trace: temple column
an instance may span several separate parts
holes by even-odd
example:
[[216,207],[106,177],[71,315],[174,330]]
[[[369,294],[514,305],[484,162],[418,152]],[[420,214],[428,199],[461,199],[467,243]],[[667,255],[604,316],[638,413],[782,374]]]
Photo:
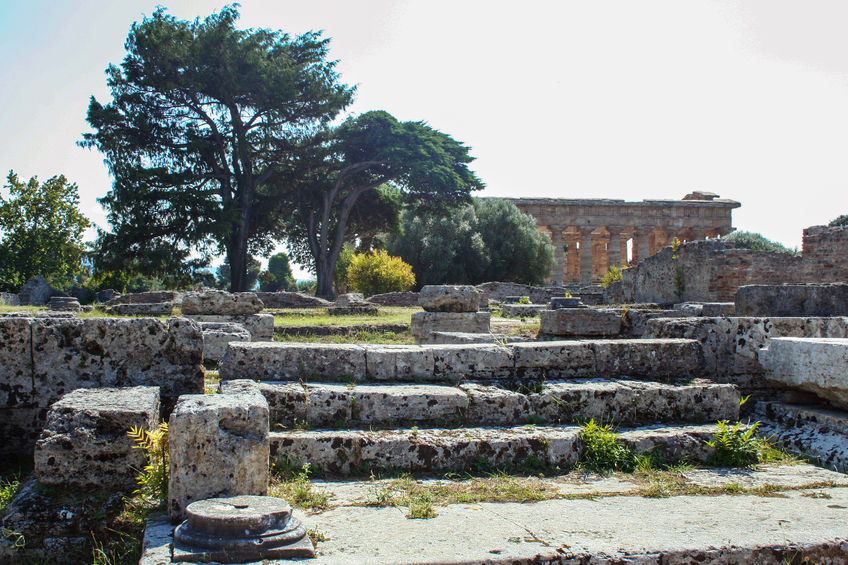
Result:
[[555,286],[561,286],[563,283],[563,274],[565,262],[565,258],[563,246],[562,230],[562,226],[550,226],[552,244],[554,248],[554,258],[555,262],[552,275],[552,284]]
[[581,282],[585,285],[592,285],[593,265],[593,258],[592,249],[593,245],[592,230],[581,230],[580,265],[581,263]]
[[609,266],[619,268],[622,266],[621,245],[621,234],[619,228],[612,228],[610,231],[610,237],[608,246],[609,262]]
[[650,235],[648,231],[638,230],[634,234],[635,248],[639,263],[650,256],[650,241],[649,237]]

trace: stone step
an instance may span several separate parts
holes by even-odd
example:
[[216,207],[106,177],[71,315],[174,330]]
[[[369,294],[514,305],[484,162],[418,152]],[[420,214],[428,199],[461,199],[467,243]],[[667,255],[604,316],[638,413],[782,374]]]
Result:
[[820,465],[843,472],[848,472],[848,412],[776,402],[758,402],[753,416],[761,422],[760,435],[767,437],[787,450],[807,456]]
[[231,343],[219,366],[221,380],[241,379],[303,381],[381,381],[458,382],[462,379],[542,378],[601,377],[674,378],[702,376],[704,364],[701,344],[694,339],[640,339],[531,342],[508,344],[405,345],[289,343],[271,342]]
[[[299,467],[307,462],[316,471],[336,475],[365,474],[374,469],[392,469],[413,472],[431,472],[472,468],[513,468],[518,466],[567,467],[577,463],[582,449],[579,426],[554,426],[548,427],[528,425],[521,427],[444,429],[415,429],[374,431],[356,430],[295,430],[270,433],[271,460]],[[716,425],[694,425],[669,427],[654,426],[621,431],[619,439],[638,453],[656,452],[665,461],[686,460],[704,462],[713,451],[705,442],[713,437]]]
[[385,428],[401,426],[452,427],[461,426],[581,423],[590,420],[621,425],[642,425],[667,422],[709,422],[738,419],[740,395],[735,386],[698,379],[665,383],[619,379],[602,379],[595,378],[540,382],[532,389],[511,390],[500,385],[468,381],[455,386],[428,384],[401,384],[391,383],[369,384],[315,383],[304,384],[281,381],[232,380],[221,383],[221,391],[226,394],[257,390],[269,403],[272,429],[300,427],[340,427]]

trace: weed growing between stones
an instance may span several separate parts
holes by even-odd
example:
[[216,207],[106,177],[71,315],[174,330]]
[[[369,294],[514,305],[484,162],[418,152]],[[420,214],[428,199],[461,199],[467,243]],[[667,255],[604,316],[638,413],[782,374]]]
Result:
[[275,478],[269,490],[269,495],[284,499],[296,508],[315,510],[322,510],[328,508],[330,494],[325,491],[315,489],[309,479],[311,472],[309,463],[305,463],[295,475],[287,480],[280,481],[276,478],[284,475],[276,470],[276,464],[274,478]]
[[138,495],[142,501],[157,506],[164,507],[168,498],[169,468],[168,455],[168,426],[167,422],[162,422],[156,430],[150,432],[134,426],[128,433],[135,443],[134,448],[143,450],[147,460],[147,464],[140,472],[137,478],[139,488],[133,494]]
[[759,463],[762,440],[754,435],[760,423],[756,422],[746,427],[743,423],[739,422],[731,426],[725,421],[717,422],[718,430],[714,435],[713,439],[705,442],[716,451],[710,458],[709,462],[717,466],[742,467]]
[[14,476],[0,479],[0,514],[8,503],[12,501],[19,491],[22,484],[19,476]]
[[583,451],[579,465],[591,471],[602,472],[620,471],[629,472],[636,467],[636,459],[628,447],[618,442],[618,434],[612,431],[610,425],[600,426],[591,420],[581,428],[580,439],[583,445]]

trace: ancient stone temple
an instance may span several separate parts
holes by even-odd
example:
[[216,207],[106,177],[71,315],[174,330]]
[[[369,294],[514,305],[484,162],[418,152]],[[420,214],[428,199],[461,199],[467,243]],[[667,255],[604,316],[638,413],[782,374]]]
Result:
[[606,199],[574,199],[518,198],[509,199],[523,212],[533,216],[540,231],[549,235],[555,250],[555,264],[551,277],[551,284],[589,284],[599,281],[612,266],[632,265],[662,249],[676,237],[682,241],[693,241],[721,237],[731,232],[731,211],[740,206],[739,202],[720,198],[716,194],[696,191],[687,195],[681,200],[645,200],[640,202]]

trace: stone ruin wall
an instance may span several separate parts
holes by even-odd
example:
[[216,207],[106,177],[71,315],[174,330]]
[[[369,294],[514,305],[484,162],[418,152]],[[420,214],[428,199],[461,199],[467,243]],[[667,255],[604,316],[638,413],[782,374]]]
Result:
[[205,372],[202,363],[203,338],[198,325],[186,319],[176,318],[164,322],[151,318],[122,319],[106,318],[2,317],[0,323],[0,403],[0,457],[29,456],[44,425],[50,405],[67,393],[80,388],[127,387],[143,385],[160,387],[162,401],[162,416],[167,417],[181,394],[203,393]]
[[676,253],[669,246],[634,267],[624,271],[621,282],[610,284],[605,295],[606,303],[629,303],[652,302],[665,304],[689,301],[718,302],[733,302],[738,287],[746,285],[777,285],[785,283],[797,284],[848,281],[848,228],[830,228],[823,226],[815,226],[804,230],[803,254],[799,256],[783,253],[738,249],[721,240],[698,241],[682,244]]

